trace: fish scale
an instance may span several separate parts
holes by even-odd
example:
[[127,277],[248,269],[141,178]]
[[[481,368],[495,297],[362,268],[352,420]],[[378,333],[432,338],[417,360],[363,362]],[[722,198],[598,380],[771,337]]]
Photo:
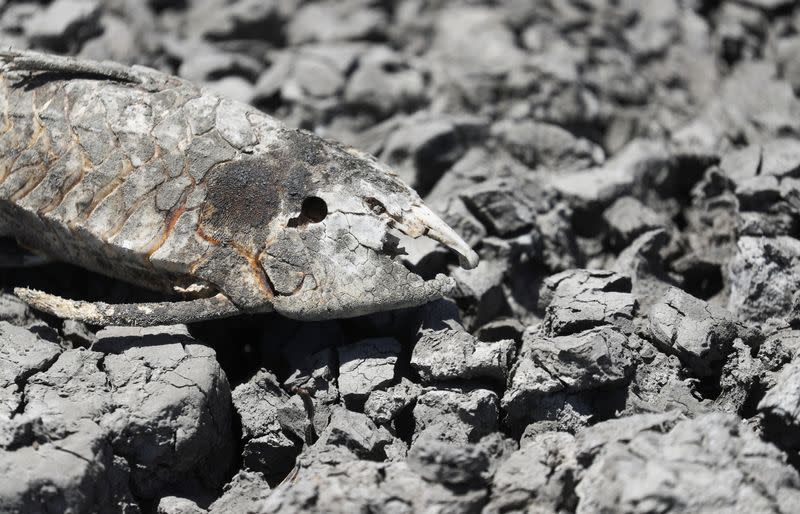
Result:
[[[410,237],[433,237],[457,252],[464,267],[476,266],[477,254],[423,204],[418,195],[387,168],[366,155],[338,143],[325,141],[307,132],[289,129],[273,118],[249,106],[214,95],[186,81],[142,67],[93,62],[30,52],[0,53],[0,98],[5,124],[0,140],[0,233],[15,237],[25,246],[76,265],[164,293],[180,292],[193,294],[195,312],[178,302],[111,306],[61,299],[45,293],[20,290],[19,295],[38,309],[99,324],[115,321],[142,324],[170,321],[192,321],[249,312],[276,311],[301,320],[351,316],[422,303],[445,294],[453,282],[442,274],[427,282],[401,265],[389,230],[396,230]],[[339,242],[355,240],[355,248]]]

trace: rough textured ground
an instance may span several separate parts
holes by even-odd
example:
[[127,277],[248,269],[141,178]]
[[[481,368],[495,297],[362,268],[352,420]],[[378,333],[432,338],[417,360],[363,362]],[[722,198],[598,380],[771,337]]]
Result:
[[[369,151],[395,167],[479,252],[483,262],[473,271],[458,270],[451,254],[424,242],[408,248],[407,263],[426,276],[449,271],[459,282],[454,297],[414,309],[334,322],[300,323],[271,315],[151,329],[89,327],[32,312],[5,292],[0,299],[0,512],[317,512],[558,513],[800,512],[800,32],[800,11],[791,0],[383,0],[62,0],[34,2],[0,0],[0,44],[148,65],[186,77],[299,126]],[[33,286],[72,298],[117,302],[157,298],[152,294],[61,264],[15,268],[14,244],[4,240],[0,287]]]

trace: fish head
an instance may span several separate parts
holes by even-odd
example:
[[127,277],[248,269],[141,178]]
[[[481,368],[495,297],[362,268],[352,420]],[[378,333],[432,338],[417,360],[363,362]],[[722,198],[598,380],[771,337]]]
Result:
[[290,186],[283,193],[281,214],[270,223],[268,239],[259,254],[259,262],[275,294],[271,302],[275,310],[291,318],[312,320],[355,316],[373,312],[422,304],[447,294],[454,284],[452,279],[442,274],[427,280],[405,266],[402,261],[403,249],[398,245],[401,237],[434,239],[454,251],[465,268],[475,268],[479,258],[466,242],[424,204],[418,194],[389,169],[370,156],[335,142],[325,141],[307,132],[293,131],[293,167],[305,178],[292,177]]

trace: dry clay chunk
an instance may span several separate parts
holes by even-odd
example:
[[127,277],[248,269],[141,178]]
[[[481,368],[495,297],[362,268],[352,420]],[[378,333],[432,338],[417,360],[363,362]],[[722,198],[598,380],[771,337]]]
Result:
[[0,321],[0,416],[10,416],[19,406],[22,400],[22,391],[19,385],[30,376],[49,367],[56,359],[61,351],[60,347],[56,344],[45,340],[26,329],[12,325],[5,321]]
[[656,344],[664,350],[675,354],[698,375],[705,376],[711,374],[714,368],[720,365],[725,356],[733,349],[734,339],[740,338],[747,342],[756,336],[753,331],[736,321],[731,313],[692,296],[676,288],[670,288],[663,299],[650,309],[650,330]]
[[[24,391],[26,402],[23,415],[42,420],[42,430],[53,438],[82,431],[87,423],[99,428],[116,455],[124,456],[132,467],[131,482],[140,497],[151,498],[165,485],[195,478],[211,487],[220,485],[232,456],[231,403],[228,383],[212,349],[197,343],[189,336],[185,326],[147,328],[109,327],[99,332],[95,351],[78,349],[64,351],[48,370],[34,375],[29,379]],[[36,483],[36,477],[30,477],[31,483]]]
[[[662,513],[797,512],[800,507],[800,476],[785,460],[784,454],[771,444],[763,442],[735,416],[715,413],[702,415],[695,419],[680,421],[670,431],[665,431],[663,424],[643,426],[627,441],[613,437],[597,454],[576,488],[578,499],[577,514],[658,512]],[[613,421],[618,425],[635,424],[642,415]],[[616,432],[625,428],[618,426]]]

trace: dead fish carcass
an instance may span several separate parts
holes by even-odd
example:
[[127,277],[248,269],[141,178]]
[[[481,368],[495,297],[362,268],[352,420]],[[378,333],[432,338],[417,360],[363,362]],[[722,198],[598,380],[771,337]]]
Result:
[[477,254],[420,200],[419,196],[388,169],[369,156],[304,131],[293,130],[252,107],[218,97],[186,81],[143,67],[101,63],[23,51],[0,53],[0,107],[3,117],[0,172],[0,233],[49,256],[155,290],[193,294],[195,299],[179,302],[114,305],[67,300],[42,292],[19,288],[17,294],[33,306],[56,315],[98,324],[122,323],[143,325],[217,318],[241,313],[276,311],[293,318],[311,320],[351,316],[423,303],[447,293],[452,280],[442,275],[427,281],[409,270],[398,260],[395,230],[413,238],[428,236],[455,250],[465,268],[477,265]]

